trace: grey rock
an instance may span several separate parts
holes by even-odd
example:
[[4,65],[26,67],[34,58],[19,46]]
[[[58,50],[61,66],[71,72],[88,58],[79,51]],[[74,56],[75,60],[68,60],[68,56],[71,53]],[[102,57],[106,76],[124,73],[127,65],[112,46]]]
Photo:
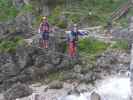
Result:
[[50,83],[48,87],[50,89],[59,89],[63,88],[63,83],[59,81],[54,81]]
[[25,84],[18,83],[16,84],[15,84],[9,89],[4,93],[5,100],[15,100],[16,98],[20,98],[28,96],[32,94],[32,89],[31,89]]
[[95,80],[95,76],[94,76],[93,72],[89,72],[91,73],[88,73],[81,78],[81,81],[84,82],[88,83],[89,82],[93,82]]
[[5,78],[9,78],[10,76],[15,75],[19,72],[19,70],[18,66],[14,65],[16,64],[10,63],[8,63],[4,65],[0,68],[0,70],[3,72],[1,73],[5,75]]
[[118,74],[120,70],[125,70],[126,72],[129,68],[130,64],[130,56],[129,54],[124,52],[118,51],[116,51],[110,50],[106,52],[98,58],[97,57],[96,68],[94,69],[97,74],[97,72],[102,73],[104,73],[108,75]]
[[91,100],[101,100],[101,98],[99,94],[95,92],[94,91],[91,95]]
[[74,72],[79,73],[81,72],[82,66],[78,65],[75,65],[74,68]]

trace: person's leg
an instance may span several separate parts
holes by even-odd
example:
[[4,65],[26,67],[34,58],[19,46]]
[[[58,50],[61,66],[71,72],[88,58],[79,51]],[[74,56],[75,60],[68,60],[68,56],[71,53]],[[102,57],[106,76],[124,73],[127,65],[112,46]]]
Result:
[[45,47],[46,49],[50,46],[48,46],[49,42],[49,33],[45,33]]
[[72,42],[69,42],[68,47],[68,53],[70,58],[73,56],[72,53],[73,52],[72,47]]
[[76,54],[76,44],[74,40],[73,45],[73,55],[75,58]]
[[47,50],[48,46],[48,40],[45,40],[45,47]]
[[42,47],[45,48],[45,33],[43,33],[42,36],[43,40],[42,38]]
[[39,39],[39,47],[43,48],[43,37]]
[[45,40],[43,38],[42,43],[42,47],[45,48]]

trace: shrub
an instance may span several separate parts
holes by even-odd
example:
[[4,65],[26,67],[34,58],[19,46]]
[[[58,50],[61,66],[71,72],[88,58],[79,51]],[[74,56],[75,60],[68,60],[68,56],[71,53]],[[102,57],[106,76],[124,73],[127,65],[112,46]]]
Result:
[[106,50],[108,46],[109,45],[101,41],[97,40],[93,38],[87,38],[83,40],[80,40],[79,43],[79,52],[82,52],[86,54],[95,54],[100,53]]
[[0,52],[14,52],[16,49],[18,45],[22,45],[24,43],[23,38],[19,37],[15,37],[14,39],[10,40],[4,40],[0,42]]
[[24,7],[20,10],[26,13],[27,12],[32,12],[33,10],[33,6],[30,4],[26,5],[24,5]]
[[51,16],[48,17],[48,19],[50,23],[55,25],[56,24],[58,23],[58,19],[61,14],[61,10],[60,6],[57,6],[53,11]]
[[112,46],[113,49],[117,49],[128,50],[128,41],[126,40],[119,40],[114,44]]
[[14,6],[12,6],[12,4],[10,0],[0,0],[0,10],[1,14],[0,17],[0,21],[5,21],[13,18],[16,17],[16,16],[18,12]]

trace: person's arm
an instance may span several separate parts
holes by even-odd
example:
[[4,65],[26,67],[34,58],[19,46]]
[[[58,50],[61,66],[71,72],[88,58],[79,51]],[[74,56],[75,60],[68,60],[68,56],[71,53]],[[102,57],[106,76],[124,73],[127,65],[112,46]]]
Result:
[[83,31],[78,31],[78,33],[77,31],[78,35],[83,36],[89,34],[87,32]]
[[41,33],[42,22],[39,26],[38,31],[38,33]]

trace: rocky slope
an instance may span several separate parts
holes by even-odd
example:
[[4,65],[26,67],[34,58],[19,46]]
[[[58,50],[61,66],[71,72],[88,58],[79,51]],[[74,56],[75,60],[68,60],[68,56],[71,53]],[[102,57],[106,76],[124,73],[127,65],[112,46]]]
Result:
[[[15,51],[17,52],[12,54],[6,53],[0,54],[0,86],[1,92],[7,90],[12,87],[12,86],[18,82],[31,84],[33,81],[36,82],[41,79],[42,80],[51,80],[49,76],[50,74],[54,73],[60,73],[59,76],[61,75],[61,79],[62,81],[64,81],[69,80],[71,84],[71,82],[76,81],[79,83],[93,83],[95,80],[102,79],[110,75],[114,75],[120,73],[125,73],[129,68],[130,58],[130,54],[126,52],[114,50],[111,50],[107,51],[101,55],[98,56],[96,61],[95,64],[86,63],[82,62],[75,65],[71,65],[69,60],[61,55],[55,54],[52,52],[33,47],[20,47]],[[53,79],[56,80],[61,80],[57,77],[53,75]],[[45,81],[45,83],[48,83],[52,81],[50,81]],[[9,100],[13,100],[11,99],[6,99]],[[61,73],[60,72],[61,69]]]
[[37,48],[31,47],[19,47],[16,51],[16,53],[10,54],[11,53],[6,53],[0,54],[0,71],[1,71],[0,75],[1,91],[7,89],[13,85],[11,84],[13,84],[19,81],[20,82],[25,83],[29,83],[31,81],[36,80],[40,78],[45,78],[48,74],[49,73],[56,72],[56,71],[64,68],[68,68],[69,66],[69,60],[62,57],[62,56],[55,54],[51,53],[53,52],[49,52],[46,50],[42,50]]

